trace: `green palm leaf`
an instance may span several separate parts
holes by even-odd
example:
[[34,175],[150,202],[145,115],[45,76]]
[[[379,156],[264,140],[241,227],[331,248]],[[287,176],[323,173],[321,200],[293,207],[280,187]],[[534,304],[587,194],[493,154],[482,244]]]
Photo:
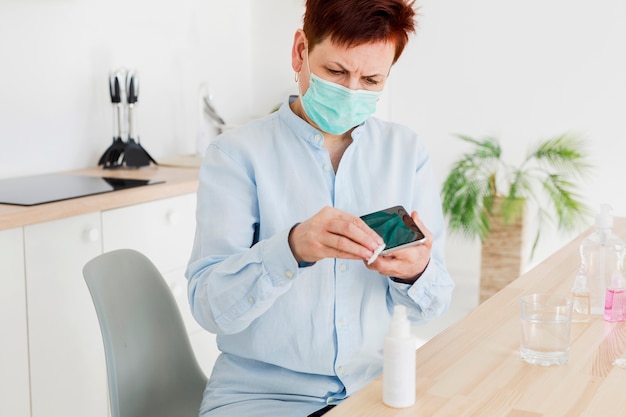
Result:
[[458,135],[459,139],[473,146],[473,150],[463,154],[452,166],[442,188],[442,207],[452,232],[459,232],[471,238],[485,239],[490,230],[488,214],[494,210],[494,202],[497,197],[504,197],[498,209],[506,223],[516,222],[522,214],[528,201],[533,201],[538,208],[538,216],[540,223],[533,245],[533,251],[537,244],[543,223],[548,220],[556,224],[559,229],[572,230],[584,223],[590,212],[583,199],[576,192],[575,179],[585,178],[591,168],[586,158],[587,153],[584,140],[573,135],[563,134],[540,142],[529,149],[523,162],[517,167],[506,164],[502,159],[502,149],[497,139],[492,137],[477,139],[464,135]]

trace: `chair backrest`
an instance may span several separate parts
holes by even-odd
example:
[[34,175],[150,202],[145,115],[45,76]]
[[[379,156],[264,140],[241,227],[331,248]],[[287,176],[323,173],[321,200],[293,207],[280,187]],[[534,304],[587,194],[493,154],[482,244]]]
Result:
[[103,254],[89,261],[82,270],[96,310],[103,338],[106,360],[111,411],[112,417],[197,417],[207,378],[199,366],[192,349],[176,302],[163,277],[151,261],[139,252],[127,249],[122,249]]

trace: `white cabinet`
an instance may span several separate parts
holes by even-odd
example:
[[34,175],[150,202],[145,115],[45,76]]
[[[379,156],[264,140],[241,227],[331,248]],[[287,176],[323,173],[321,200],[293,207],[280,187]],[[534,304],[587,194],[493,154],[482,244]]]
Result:
[[30,373],[32,417],[62,417],[77,416],[106,417],[108,413],[108,402],[106,384],[106,369],[100,329],[90,295],[83,278],[82,269],[85,263],[102,252],[100,212],[92,213],[24,227],[27,306],[30,352]]
[[87,262],[102,253],[121,248],[134,248],[149,257],[164,275],[178,304],[197,358],[204,371],[209,375],[218,353],[213,335],[200,328],[191,315],[187,299],[187,283],[184,273],[191,252],[195,230],[195,193],[138,204],[0,231],[0,278],[3,284],[0,293],[0,416],[31,417],[109,417],[106,364],[100,327],[90,294],[83,278],[82,269]]
[[188,194],[115,209],[102,212],[103,240],[103,248],[104,252],[122,248],[129,248],[138,250],[150,259],[163,274],[186,265],[190,255],[195,231],[195,194]]
[[107,252],[115,249],[126,248],[136,249],[144,254],[154,263],[164,276],[174,295],[184,320],[195,353],[199,363],[208,376],[218,355],[214,336],[200,327],[191,315],[187,297],[187,282],[184,273],[192,249],[195,230],[195,217],[196,197],[194,193],[102,212],[103,238],[103,250]]
[[0,292],[0,328],[2,333],[0,353],[0,416],[16,416],[20,417],[29,415],[29,381],[25,282],[23,254],[23,228],[17,228],[0,231],[0,278],[2,285]]

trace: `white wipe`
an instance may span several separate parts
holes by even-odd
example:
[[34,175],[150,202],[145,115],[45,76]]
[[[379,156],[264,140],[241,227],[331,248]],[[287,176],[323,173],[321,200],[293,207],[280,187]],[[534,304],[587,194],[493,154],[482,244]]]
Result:
[[384,250],[386,246],[384,243],[377,247],[372,256],[368,261],[367,264],[369,265],[374,262],[383,250]]

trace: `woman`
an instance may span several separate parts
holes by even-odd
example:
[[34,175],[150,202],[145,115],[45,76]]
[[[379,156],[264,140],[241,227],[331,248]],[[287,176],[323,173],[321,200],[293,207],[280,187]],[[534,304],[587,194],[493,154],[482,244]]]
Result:
[[[221,353],[207,386],[200,412],[201,416],[318,416],[381,374],[383,342],[394,304],[406,305],[412,321],[425,321],[441,315],[448,307],[453,286],[443,260],[444,225],[437,188],[424,144],[408,128],[371,117],[393,64],[399,58],[414,27],[414,3],[403,0],[307,0],[303,28],[295,33],[292,51],[292,65],[301,95],[288,98],[275,114],[222,135],[208,147],[200,174],[196,237],[188,271],[190,304],[195,318],[206,329],[216,334]],[[397,205],[406,207],[427,236],[426,244],[402,249],[367,263],[382,240],[358,216]]]

